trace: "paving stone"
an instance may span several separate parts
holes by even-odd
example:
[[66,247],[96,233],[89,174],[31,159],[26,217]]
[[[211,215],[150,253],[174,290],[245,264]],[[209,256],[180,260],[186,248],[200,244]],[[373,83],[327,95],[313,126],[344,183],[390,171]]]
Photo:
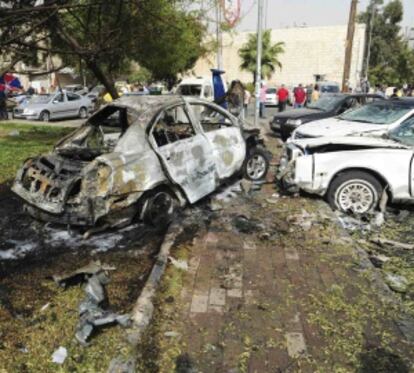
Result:
[[227,295],[228,297],[237,298],[241,298],[242,296],[242,290],[240,289],[228,289],[227,291]]
[[206,242],[210,244],[214,244],[218,242],[218,238],[217,234],[216,234],[212,232],[208,232],[206,236],[205,241]]
[[294,358],[298,357],[304,353],[306,352],[306,346],[304,337],[303,333],[293,332],[295,333],[286,333],[286,337],[288,353],[290,357]]
[[194,313],[203,313],[207,312],[208,302],[208,295],[206,294],[194,294],[192,298],[191,308],[191,312]]
[[199,267],[200,263],[200,257],[198,256],[194,256],[196,257],[191,258],[189,262],[189,272],[193,274],[196,273]]
[[297,260],[298,262],[299,258],[300,260],[298,251],[294,248],[290,248],[290,249],[285,248],[285,256],[286,260]]
[[213,305],[209,305],[208,309],[209,313],[213,313],[222,314],[224,313],[224,307],[222,306]]
[[225,289],[217,288],[211,288],[210,291],[209,303],[210,305],[223,306],[225,305],[226,291]]

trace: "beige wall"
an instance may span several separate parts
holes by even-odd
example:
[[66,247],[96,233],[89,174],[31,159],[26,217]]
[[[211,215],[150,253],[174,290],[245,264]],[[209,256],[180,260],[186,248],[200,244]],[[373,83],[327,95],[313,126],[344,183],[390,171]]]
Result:
[[[281,41],[285,43],[285,53],[279,57],[282,64],[282,70],[277,70],[269,81],[267,85],[277,85],[282,83],[292,86],[300,83],[306,84],[314,82],[314,74],[325,74],[327,80],[335,81],[341,84],[343,72],[347,26],[329,26],[323,27],[289,28],[272,30],[272,43]],[[240,79],[244,82],[252,81],[252,74],[238,69],[241,62],[237,52],[246,41],[249,33],[243,32],[231,36],[227,34],[223,37],[223,66],[226,73],[226,80]],[[351,87],[355,87],[362,69],[365,40],[365,25],[357,25],[354,40],[352,64],[350,81]],[[210,68],[215,67],[217,57],[213,54],[206,58],[199,60],[193,70],[193,74],[197,76],[210,75]]]

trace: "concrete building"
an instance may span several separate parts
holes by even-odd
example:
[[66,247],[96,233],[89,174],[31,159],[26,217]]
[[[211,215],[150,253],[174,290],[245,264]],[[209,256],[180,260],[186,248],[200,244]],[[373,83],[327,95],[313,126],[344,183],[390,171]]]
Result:
[[[334,81],[341,85],[344,67],[347,26],[310,27],[286,28],[272,30],[272,43],[284,42],[285,53],[279,57],[282,64],[282,69],[277,71],[267,83],[271,85],[278,85],[282,83],[292,87],[300,83],[306,84],[314,83],[316,75],[323,76],[325,80]],[[223,66],[226,73],[226,80],[230,81],[237,78],[246,83],[252,81],[251,73],[239,70],[241,62],[238,51],[248,39],[249,32],[242,32],[231,35],[227,34],[223,35]],[[353,89],[359,83],[363,64],[366,35],[366,26],[360,23],[356,28],[355,32],[350,80],[350,84]],[[193,70],[193,74],[197,76],[210,75],[210,69],[216,65],[216,58],[214,53],[205,58],[200,59]]]

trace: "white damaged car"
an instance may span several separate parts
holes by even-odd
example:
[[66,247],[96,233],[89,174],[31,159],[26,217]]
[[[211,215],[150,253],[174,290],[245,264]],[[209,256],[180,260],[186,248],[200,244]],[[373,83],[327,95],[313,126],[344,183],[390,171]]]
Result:
[[369,136],[325,137],[310,139],[293,140],[285,145],[284,151],[280,164],[278,178],[286,188],[298,189],[325,197],[334,209],[361,214],[377,209],[384,191],[388,194],[389,200],[395,202],[410,202],[414,200],[414,114],[396,128],[381,136]]
[[307,123],[299,127],[292,134],[292,139],[301,139],[323,137],[338,137],[366,133],[380,135],[399,126],[404,121],[408,118],[414,115],[414,98],[405,98],[403,99],[398,99],[378,101],[350,110],[336,117],[328,118]]

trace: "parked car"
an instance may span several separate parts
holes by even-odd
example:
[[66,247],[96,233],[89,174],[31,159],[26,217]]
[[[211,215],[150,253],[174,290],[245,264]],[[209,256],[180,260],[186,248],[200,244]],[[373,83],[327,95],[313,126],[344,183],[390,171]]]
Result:
[[321,95],[328,94],[332,94],[339,93],[340,91],[340,86],[337,82],[325,81],[321,81],[316,83],[320,86],[319,87]]
[[380,134],[385,133],[390,129],[395,128],[406,119],[414,114],[414,98],[399,99],[376,101],[364,106],[352,109],[336,117],[324,119],[308,123],[301,126],[292,133],[292,139],[323,137],[324,136],[338,137],[368,132]]
[[285,141],[291,136],[292,132],[300,126],[306,123],[317,120],[337,116],[352,108],[357,107],[375,101],[384,99],[382,96],[373,94],[332,94],[322,96],[318,101],[310,104],[305,108],[303,108],[282,112],[275,115],[270,123],[271,129],[276,133],[280,134],[281,139]]
[[214,101],[214,93],[213,82],[211,77],[198,77],[196,78],[187,78],[182,80],[178,85],[175,93],[178,95],[194,97],[205,99],[209,101]]
[[346,212],[358,213],[362,214],[374,210],[378,205],[384,192],[388,195],[389,200],[393,202],[414,202],[414,126],[414,116],[411,116],[398,126],[390,130],[384,135],[380,137],[370,135],[296,140],[286,144],[280,164],[278,177],[286,188],[298,188],[307,192],[325,197],[333,208]]
[[278,104],[277,88],[267,88],[266,93],[266,100],[265,105],[268,106],[277,106]]
[[47,122],[50,120],[74,117],[86,118],[88,115],[91,102],[89,98],[71,92],[59,91],[52,94],[33,95],[24,105],[20,105],[15,108],[13,112],[13,117],[34,120],[39,120]]
[[252,128],[219,106],[207,101],[193,98],[169,95],[165,96],[138,96],[122,97],[104,107],[88,119],[84,125],[58,143],[51,153],[28,159],[19,172],[12,188],[26,203],[26,210],[33,216],[42,220],[66,224],[91,226],[100,223],[115,226],[128,224],[135,216],[155,226],[170,220],[176,207],[194,203],[212,192],[224,181],[232,176],[242,174],[253,181],[265,178],[269,165],[268,154],[263,147],[259,128]]

